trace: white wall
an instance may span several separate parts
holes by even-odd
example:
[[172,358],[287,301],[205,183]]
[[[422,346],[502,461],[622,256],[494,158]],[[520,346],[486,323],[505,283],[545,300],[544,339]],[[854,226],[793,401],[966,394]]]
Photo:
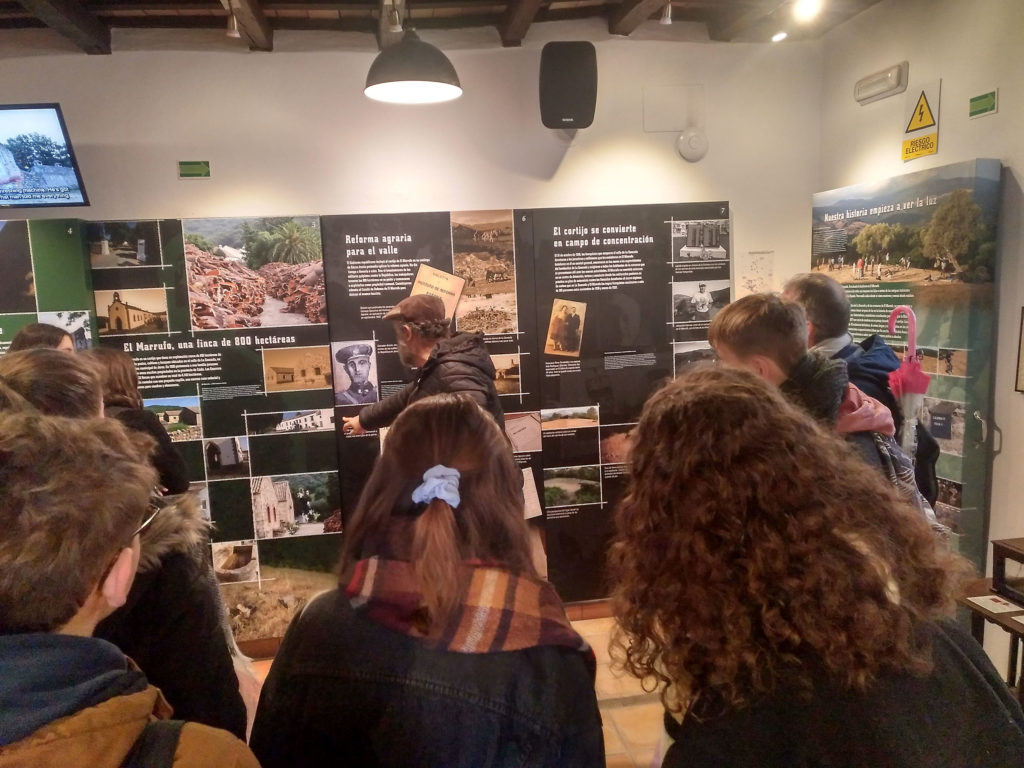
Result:
[[[453,104],[419,108],[384,106],[365,100],[360,89],[376,49],[371,35],[278,32],[273,54],[249,53],[217,32],[115,30],[113,56],[86,57],[49,30],[0,33],[3,102],[56,101],[62,103],[93,205],[88,209],[54,209],[39,215],[98,219],[377,212],[730,200],[733,206],[735,252],[775,250],[776,282],[806,267],[810,244],[810,195],[818,191],[978,157],[999,157],[1006,167],[1001,221],[1000,332],[996,372],[996,421],[1003,429],[1003,452],[995,461],[991,538],[1024,535],[1024,515],[1015,474],[1024,462],[1024,395],[1013,392],[1020,308],[1024,303],[1022,172],[1024,168],[1024,2],[1014,0],[884,0],[816,43],[771,45],[711,44],[694,26],[646,24],[629,39],[610,37],[600,21],[533,25],[521,49],[501,49],[493,29],[422,35],[447,50],[467,93]],[[540,46],[551,39],[591,39],[597,44],[600,85],[595,123],[570,144],[540,125],[536,94]],[[942,77],[940,153],[904,166],[898,156],[904,108],[901,95],[862,108],[851,99],[856,79],[906,58],[911,62],[911,86]],[[644,134],[642,123],[643,86],[704,84],[710,151],[701,163],[687,164],[674,151],[675,133]],[[968,121],[967,97],[998,85],[1001,111],[994,117]],[[175,162],[212,160],[212,180],[178,181]]]
[[[1021,500],[1020,468],[1024,467],[1024,394],[1014,391],[1021,309],[1024,304],[1024,193],[1024,5],[1022,0],[883,0],[824,38],[820,189],[828,189],[981,157],[993,157],[1003,160],[1003,201],[1000,214],[998,294],[999,306],[998,337],[995,372],[995,421],[1002,431],[1002,450],[994,461],[989,539],[1024,537],[1024,504]],[[910,61],[910,89],[941,78],[941,105],[939,154],[903,165],[898,154],[906,119],[903,94],[862,107],[851,98],[855,80],[905,59]],[[999,87],[999,114],[974,120],[968,119],[968,98]],[[1005,636],[989,625],[985,642],[999,669],[1005,667]]]
[[[63,107],[93,207],[76,212],[91,219],[416,211],[728,200],[733,204],[737,251],[771,249],[802,262],[809,247],[809,198],[815,188],[821,60],[818,42],[786,46],[709,44],[701,25],[673,25],[665,42],[666,29],[651,22],[629,39],[608,36],[605,25],[596,21],[533,25],[522,48],[502,49],[494,29],[422,34],[448,52],[460,75],[466,94],[454,103],[417,108],[383,105],[365,99],[361,87],[376,50],[372,35],[278,32],[274,53],[249,53],[217,32],[115,30],[113,56],[78,54],[50,31],[16,32],[0,37],[4,101],[59,101]],[[598,48],[599,92],[595,122],[570,143],[540,124],[537,89],[541,45],[550,39],[592,39]],[[700,164],[685,163],[673,149],[677,133],[643,133],[642,90],[645,85],[704,84],[710,151]],[[211,160],[211,181],[178,181],[176,160]],[[51,55],[33,54],[27,45],[43,39]],[[52,210],[41,215],[66,216],[73,211]]]

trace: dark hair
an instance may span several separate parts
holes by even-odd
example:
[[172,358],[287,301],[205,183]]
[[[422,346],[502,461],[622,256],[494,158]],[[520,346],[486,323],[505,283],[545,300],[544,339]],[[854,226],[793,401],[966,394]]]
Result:
[[421,338],[434,340],[444,338],[448,338],[450,335],[452,321],[442,318],[437,320],[409,321],[399,321],[411,327]]
[[676,712],[702,695],[736,708],[773,689],[781,677],[801,688],[811,682],[811,669],[822,670],[844,687],[862,691],[883,669],[925,673],[930,669],[930,651],[916,631],[918,623],[947,614],[969,564],[939,542],[924,519],[877,473],[867,471],[857,451],[786,401],[774,387],[746,371],[705,366],[683,374],[648,400],[636,429],[627,493],[615,516],[616,530],[609,555],[616,615],[621,629],[613,644],[620,664],[632,674],[662,683],[664,704]]
[[0,358],[0,410],[23,409],[29,406],[49,415],[81,418],[98,416],[102,400],[100,379],[94,364],[84,356],[46,348],[36,348],[18,352],[9,352]]
[[145,456],[153,441],[146,436],[130,434],[119,422],[102,418],[78,419],[44,416],[37,413],[0,412],[0,575],[0,634],[53,632],[71,620],[84,603],[122,547],[130,546],[132,535],[144,515],[157,475],[139,456]]
[[64,338],[72,338],[70,334],[64,330],[53,325],[42,323],[31,323],[18,331],[11,342],[7,352],[14,352],[37,348],[57,348]]
[[763,355],[773,360],[786,375],[807,354],[807,331],[805,315],[799,305],[791,301],[787,301],[772,293],[761,293],[746,296],[728,305],[717,314],[709,326],[708,338],[712,348],[723,344],[739,356],[744,358],[754,355]]
[[832,278],[820,273],[803,273],[793,277],[783,286],[783,296],[788,299],[797,303],[803,308],[808,320],[815,329],[815,341],[838,337],[848,332],[851,308],[850,303],[843,286]]
[[132,357],[122,350],[108,347],[95,347],[82,354],[95,362],[102,383],[103,401],[106,406],[117,406],[137,409],[142,407],[142,398],[138,388],[138,375]]
[[[523,514],[522,473],[517,468],[507,439],[492,417],[466,395],[443,394],[425,398],[405,408],[389,430],[383,448],[364,489],[344,540],[341,569],[344,577],[357,560],[377,555],[410,561],[425,599],[430,632],[442,630],[467,588],[459,564],[471,559],[499,563],[515,572],[536,576]],[[423,474],[438,463],[458,470],[461,502],[455,510],[444,500],[434,499],[421,510],[411,499],[414,489],[423,482]]]

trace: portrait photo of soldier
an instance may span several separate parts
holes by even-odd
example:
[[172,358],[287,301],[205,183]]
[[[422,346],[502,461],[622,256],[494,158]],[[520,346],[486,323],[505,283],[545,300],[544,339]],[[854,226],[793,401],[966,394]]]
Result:
[[376,385],[376,368],[374,358],[374,347],[372,342],[340,342],[332,345],[335,362],[335,405],[360,405],[377,402],[379,398]]

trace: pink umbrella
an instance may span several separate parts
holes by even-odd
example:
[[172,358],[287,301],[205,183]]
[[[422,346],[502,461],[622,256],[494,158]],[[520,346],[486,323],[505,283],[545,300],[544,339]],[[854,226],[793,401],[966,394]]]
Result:
[[917,354],[916,341],[916,317],[911,307],[904,305],[893,308],[888,320],[889,335],[894,335],[896,320],[901,315],[906,315],[908,322],[908,341],[903,361],[898,369],[889,373],[890,389],[899,402],[903,413],[903,422],[901,438],[901,447],[907,455],[913,458],[916,452],[917,442],[917,416],[923,404],[923,399],[928,387],[931,377],[922,370]]

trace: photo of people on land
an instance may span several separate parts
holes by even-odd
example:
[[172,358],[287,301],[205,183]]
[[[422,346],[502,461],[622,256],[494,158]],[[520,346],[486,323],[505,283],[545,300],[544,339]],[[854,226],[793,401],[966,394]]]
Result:
[[848,187],[815,194],[813,208],[812,269],[826,273],[841,284],[897,282],[919,285],[990,282],[994,279],[996,250],[994,213],[998,208],[999,182],[970,177],[961,163],[888,179],[881,188],[868,185]]
[[946,376],[967,377],[968,350],[959,349],[941,348],[938,350],[937,367],[936,373]]
[[321,235],[319,217],[280,217],[276,218],[229,218],[184,220],[185,257],[192,325],[195,330],[203,330],[319,324],[327,322]]
[[335,405],[360,405],[377,402],[379,398],[377,386],[378,382],[374,340],[359,341],[335,342],[331,344],[332,362],[334,370]]
[[281,476],[267,476],[251,478],[251,490],[254,531],[257,539],[324,534],[331,531],[325,530],[325,523],[340,505],[337,482],[329,479],[337,473],[312,473]]
[[516,333],[518,328],[514,244],[512,210],[459,211],[451,213],[451,224],[454,274],[466,281],[455,315],[458,331],[467,332],[480,331],[489,335]]
[[582,340],[586,313],[586,303],[564,299],[554,298],[547,333],[544,354],[579,358]]

